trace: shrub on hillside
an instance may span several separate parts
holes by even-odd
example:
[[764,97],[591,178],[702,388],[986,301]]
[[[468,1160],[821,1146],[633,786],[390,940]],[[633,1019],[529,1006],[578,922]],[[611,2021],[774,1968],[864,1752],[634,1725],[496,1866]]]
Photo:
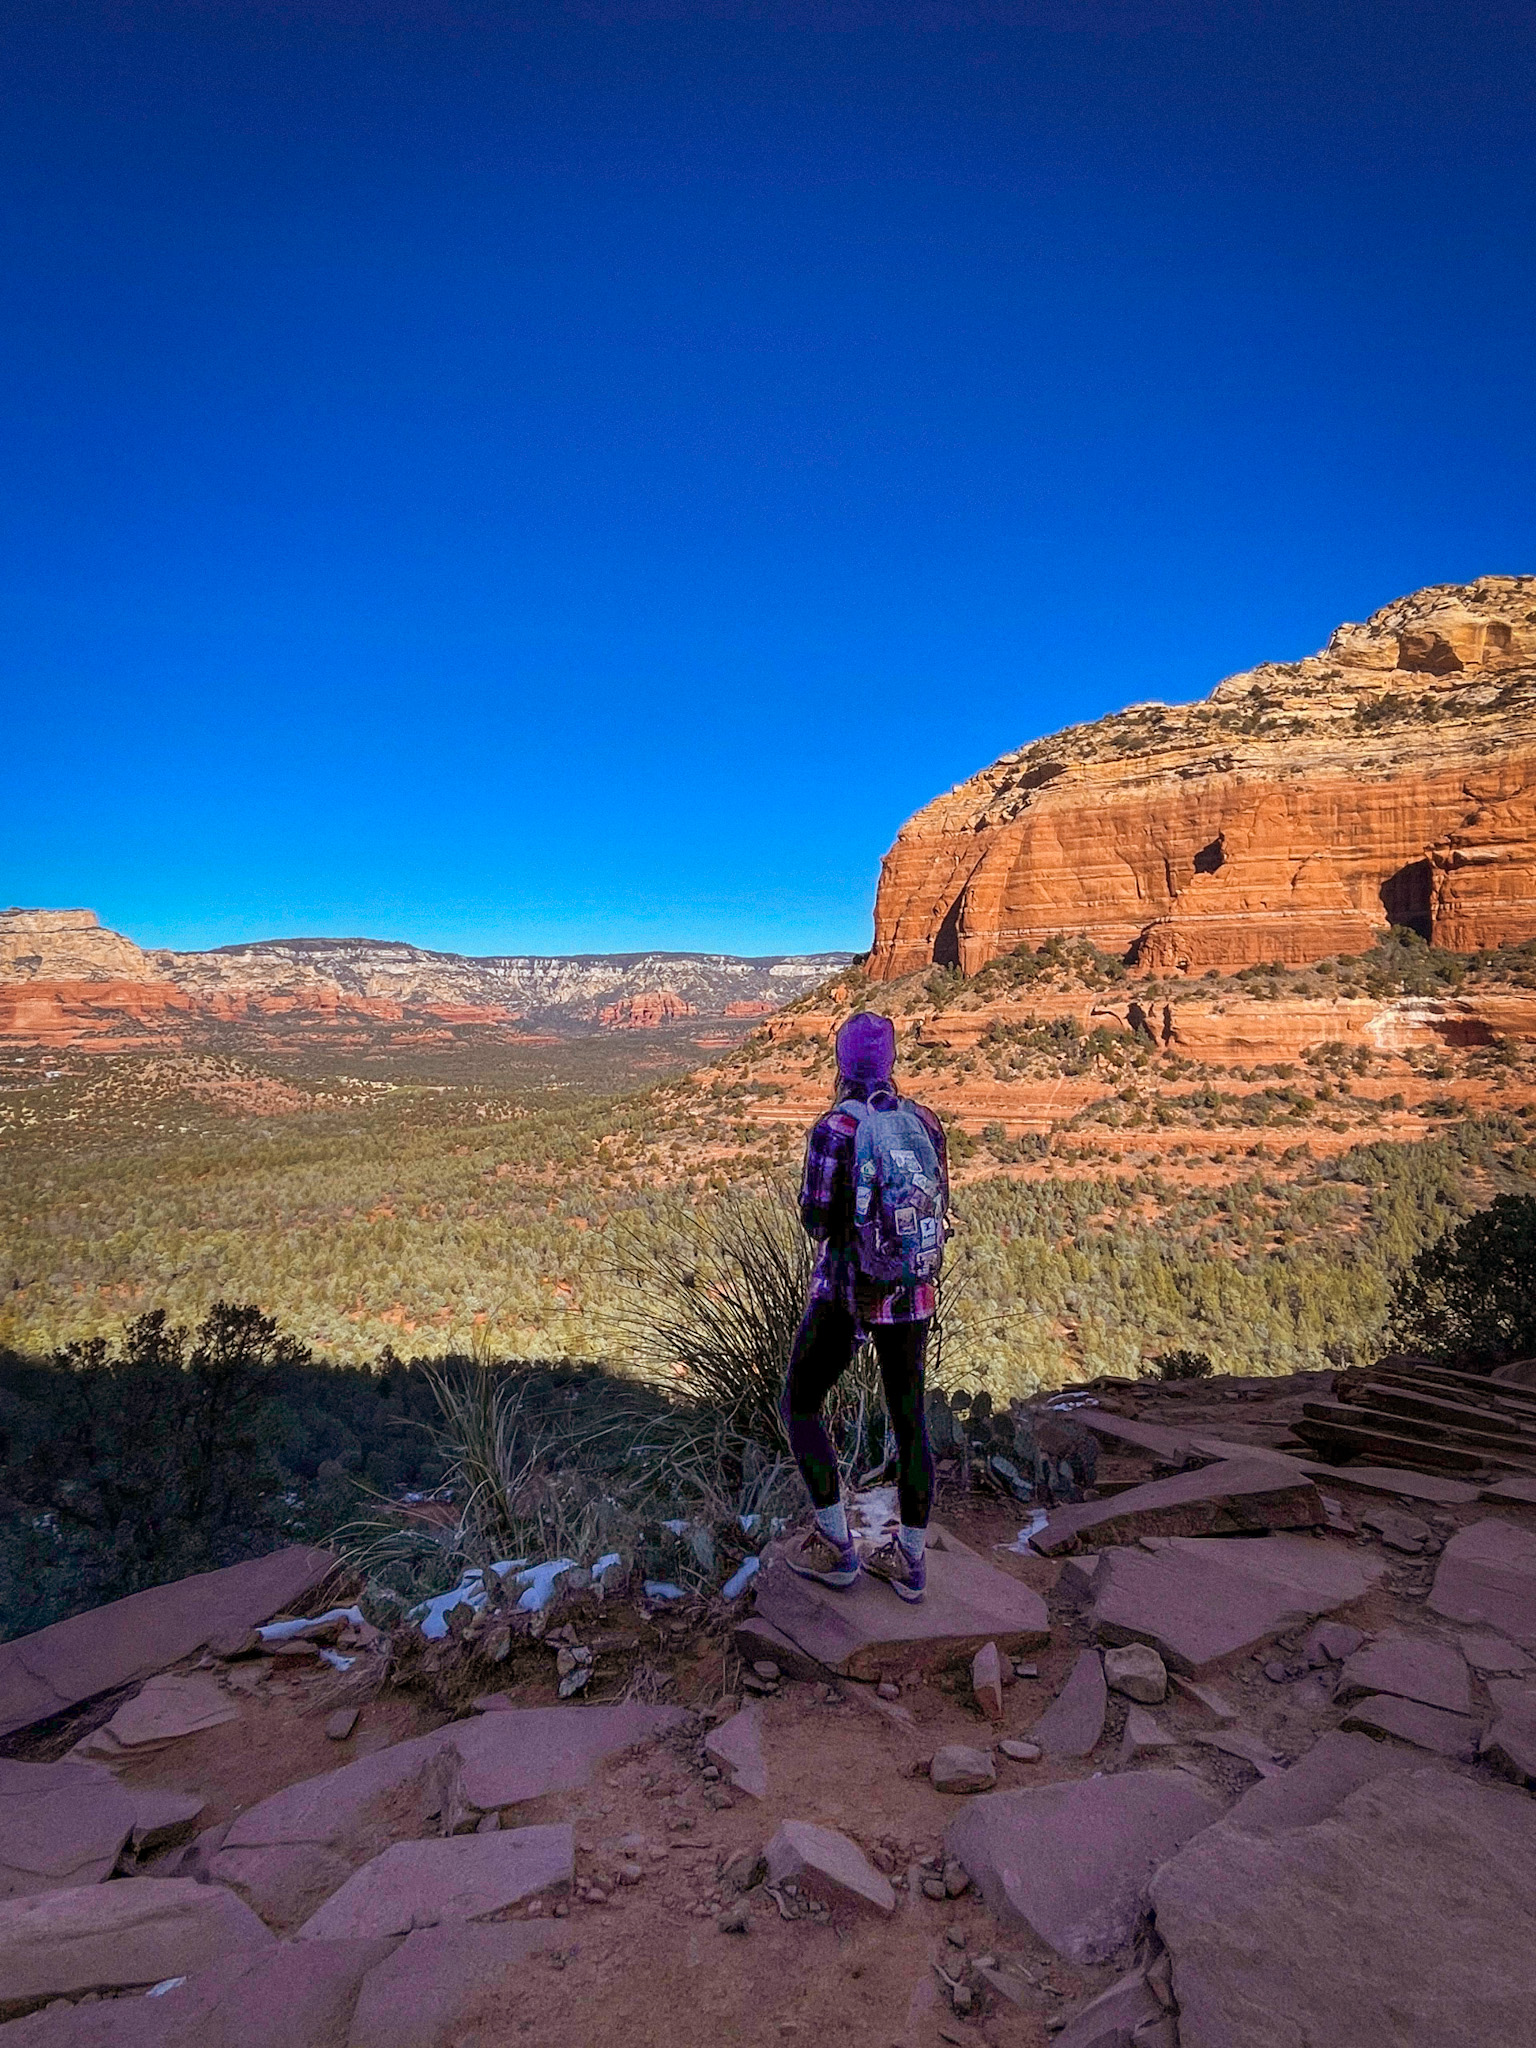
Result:
[[1483,1369],[1536,1354],[1536,1197],[1501,1195],[1486,1209],[1470,1217],[1416,1255],[1397,1283],[1387,1327],[1390,1344],[1448,1364]]

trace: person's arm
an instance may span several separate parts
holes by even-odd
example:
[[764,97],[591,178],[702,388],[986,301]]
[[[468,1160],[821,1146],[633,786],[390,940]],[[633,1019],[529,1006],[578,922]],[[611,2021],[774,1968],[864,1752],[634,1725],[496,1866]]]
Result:
[[814,1241],[823,1242],[833,1234],[840,1183],[845,1164],[846,1142],[829,1117],[824,1117],[813,1128],[808,1137],[799,1201],[802,1224]]
[[947,1161],[947,1145],[943,1127],[937,1116],[927,1109],[920,1106],[920,1114],[928,1128],[934,1143],[939,1171],[942,1207],[952,1229],[954,1220],[951,1208],[949,1173]]

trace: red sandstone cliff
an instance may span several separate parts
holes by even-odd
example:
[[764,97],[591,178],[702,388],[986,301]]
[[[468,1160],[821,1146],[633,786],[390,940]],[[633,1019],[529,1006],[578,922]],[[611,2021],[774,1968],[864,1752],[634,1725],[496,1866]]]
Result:
[[1366,949],[1390,923],[1412,925],[1440,945],[1464,951],[1536,935],[1536,577],[1487,577],[1471,585],[1425,589],[1337,632],[1319,655],[1230,677],[1201,703],[1171,707],[1149,703],[1031,744],[930,804],[904,827],[881,869],[870,974],[889,981],[937,962],[973,972],[993,957],[1058,933],[1079,934],[1152,970],[1194,972],[1272,960],[1296,964]]

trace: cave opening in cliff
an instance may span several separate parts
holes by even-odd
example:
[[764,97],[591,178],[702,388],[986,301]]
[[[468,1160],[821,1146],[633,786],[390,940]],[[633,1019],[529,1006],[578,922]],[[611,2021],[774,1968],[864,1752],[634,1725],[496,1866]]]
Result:
[[963,890],[948,909],[933,941],[932,960],[935,966],[957,968],[961,967],[960,934],[960,922],[964,899]]
[[1431,935],[1432,865],[1426,858],[1405,865],[1386,878],[1380,887],[1380,900],[1389,924],[1408,928],[1427,941]]
[[1224,844],[1224,835],[1219,835],[1196,853],[1193,858],[1193,869],[1196,874],[1200,875],[1216,873],[1223,865],[1225,859]]

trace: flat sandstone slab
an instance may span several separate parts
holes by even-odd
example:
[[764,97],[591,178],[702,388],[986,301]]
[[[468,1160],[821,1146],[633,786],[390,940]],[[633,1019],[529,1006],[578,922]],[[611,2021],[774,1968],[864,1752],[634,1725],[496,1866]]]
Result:
[[888,1671],[915,1670],[971,1658],[990,1640],[1003,1652],[1032,1648],[1049,1640],[1049,1624],[1044,1600],[1028,1587],[964,1552],[933,1551],[928,1556],[926,1598],[918,1604],[903,1602],[890,1588],[863,1575],[853,1587],[839,1591],[796,1576],[778,1556],[758,1575],[756,1613],[821,1665],[846,1677],[876,1679]]
[[1459,1761],[1473,1760],[1482,1730],[1478,1721],[1467,1715],[1450,1712],[1386,1694],[1363,1698],[1350,1707],[1340,1725],[1344,1729],[1392,1736],[1417,1747]]
[[101,1882],[111,1874],[119,1853],[135,1829],[137,1810],[134,1799],[103,1766],[66,1762],[45,1764],[0,1760],[0,1900]]
[[1159,1650],[1169,1668],[1190,1675],[1230,1654],[1365,1596],[1386,1570],[1385,1561],[1306,1536],[1281,1534],[1249,1539],[1170,1538],[1150,1553],[1138,1548],[1104,1552],[1093,1580],[1093,1615],[1101,1639],[1111,1643],[1144,1640]]
[[1335,1697],[1342,1703],[1367,1694],[1387,1694],[1464,1715],[1471,1711],[1470,1681],[1466,1661],[1460,1649],[1432,1639],[1385,1633],[1352,1653],[1343,1664]]
[[231,1891],[193,1881],[142,1877],[45,1893],[0,1903],[0,2019],[58,1998],[150,1985],[172,1976],[193,1974],[234,1951],[273,1943],[272,1933]]
[[1056,1555],[1074,1548],[1133,1544],[1141,1535],[1204,1536],[1323,1526],[1327,1520],[1316,1486],[1282,1461],[1236,1456],[1228,1461],[1141,1485],[1107,1499],[1059,1509],[1030,1540],[1045,1555]]
[[570,1885],[574,1876],[574,1831],[565,1823],[395,1843],[353,1875],[298,1932],[301,1940],[377,1939],[443,1923],[482,1920],[553,1887]]
[[1197,1837],[1151,1879],[1157,1926],[1171,1953],[1181,2048],[1313,2048],[1322,2043],[1361,2048],[1478,2048],[1530,2038],[1532,1954],[1536,1954],[1536,1801],[1515,1789],[1478,1785],[1438,1766],[1387,1775],[1348,1795],[1337,1813],[1308,1826],[1260,1833],[1224,1824]]
[[134,1753],[146,1754],[193,1734],[238,1718],[240,1711],[210,1673],[156,1675],[147,1680],[136,1695],[122,1704],[106,1724],[81,1740],[72,1754],[109,1761]]
[[[396,1947],[392,1942],[307,1943],[302,1946],[273,1942],[259,1949],[239,1949],[153,1999],[139,1994],[74,2005],[63,2002],[13,2023],[12,2033],[0,2033],[6,2048],[26,2048],[343,2048],[361,1983]],[[428,2038],[421,2036],[412,2048],[432,2048]]]
[[521,2011],[538,2012],[547,2000],[547,1980],[529,1971],[530,1958],[559,1941],[566,1929],[556,1920],[485,1925],[463,1923],[416,1930],[365,1975],[345,2039],[347,2048],[435,2048],[435,2043],[477,2039],[471,2024],[481,2016],[505,2026],[509,2017]]
[[1028,1790],[982,1795],[945,1829],[945,1852],[960,1862],[1004,1925],[1026,1926],[1067,1960],[1082,1964],[1106,1963],[1130,1941],[1145,1907],[1148,1884],[1154,1872],[1188,1840],[1219,1819],[1221,1799],[1189,1773],[1177,1770],[1148,1770],[1062,1782]]
[[1428,1603],[1434,1611],[1457,1621],[1486,1624],[1527,1647],[1536,1648],[1536,1533],[1494,1515],[1462,1529],[1446,1546],[1440,1558]]
[[293,1547],[223,1569],[175,1581],[108,1604],[0,1646],[0,1737],[24,1728],[92,1698],[148,1676],[200,1650],[213,1636],[256,1626],[303,1599],[335,1569],[335,1557],[323,1550]]

